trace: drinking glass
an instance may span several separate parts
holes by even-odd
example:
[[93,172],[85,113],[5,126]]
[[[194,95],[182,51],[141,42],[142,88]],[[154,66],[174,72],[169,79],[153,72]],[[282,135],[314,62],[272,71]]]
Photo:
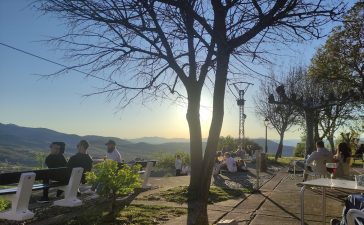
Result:
[[333,184],[333,180],[332,182],[333,175],[335,172],[337,167],[337,163],[326,163],[326,168],[328,173],[330,173],[331,183],[332,186]]

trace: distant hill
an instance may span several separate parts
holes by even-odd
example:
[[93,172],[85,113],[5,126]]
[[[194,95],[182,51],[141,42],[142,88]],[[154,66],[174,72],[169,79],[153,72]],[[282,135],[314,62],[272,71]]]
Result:
[[[267,142],[267,148],[268,154],[275,154],[277,150],[279,144],[273,141],[269,140]],[[292,146],[285,146],[284,144],[282,152],[282,156],[293,156],[294,152],[294,147]],[[265,144],[265,139],[261,138],[257,138],[259,139],[250,139],[252,140],[261,146],[264,152]]]
[[[105,144],[109,139],[113,139],[117,143],[117,147],[125,160],[130,160],[137,157],[147,159],[152,159],[157,152],[167,152],[174,153],[178,151],[189,152],[189,140],[181,138],[172,139],[157,137],[149,137],[127,140],[114,137],[106,137],[91,135],[85,136],[81,136],[73,134],[67,134],[44,128],[33,128],[23,127],[12,124],[4,124],[0,123],[0,163],[5,161],[27,165],[36,165],[35,152],[49,152],[49,144],[54,141],[64,141],[66,144],[66,157],[76,153],[76,146],[80,139],[84,139],[88,140],[90,144],[89,152],[94,157],[100,157],[105,155],[106,149]],[[268,152],[273,154],[276,151],[278,144],[272,141],[268,141]],[[282,155],[289,156],[293,154],[293,147],[285,146]],[[258,143],[264,150],[264,139],[251,139]]]
[[143,142],[151,144],[157,144],[170,143],[174,143],[178,142],[187,143],[189,142],[189,139],[183,138],[172,138],[154,137],[141,137],[143,138],[129,139],[127,140],[134,143],[136,143]]

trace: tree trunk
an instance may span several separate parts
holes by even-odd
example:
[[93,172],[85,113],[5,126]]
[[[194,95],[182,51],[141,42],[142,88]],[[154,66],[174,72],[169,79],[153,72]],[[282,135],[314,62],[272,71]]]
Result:
[[277,161],[277,159],[282,157],[283,143],[284,137],[284,133],[283,131],[280,135],[280,140],[277,151],[275,157],[275,161]]
[[200,183],[201,182],[200,177],[203,156],[202,155],[202,139],[200,119],[199,117],[200,103],[201,89],[197,86],[190,85],[192,86],[187,90],[188,94],[188,107],[186,117],[189,126],[190,140],[191,172],[189,189],[193,192],[198,192]]
[[313,152],[315,147],[314,140],[314,115],[315,117],[313,110],[306,109],[305,111],[306,129],[307,136],[306,139],[306,148],[305,157]]
[[[226,80],[229,60],[229,55],[225,52],[220,52],[217,62],[217,66],[213,99],[213,113],[206,147],[203,160],[202,167],[200,171],[198,179],[199,185],[198,191],[196,192],[192,189],[190,193],[194,195],[189,203],[188,212],[188,225],[208,225],[207,203],[211,180],[215,156],[223,121],[224,111],[224,100],[226,84]],[[191,183],[189,187],[192,187]]]
[[334,139],[333,135],[328,135],[327,138],[330,144],[331,151],[334,155],[335,153],[335,146]]

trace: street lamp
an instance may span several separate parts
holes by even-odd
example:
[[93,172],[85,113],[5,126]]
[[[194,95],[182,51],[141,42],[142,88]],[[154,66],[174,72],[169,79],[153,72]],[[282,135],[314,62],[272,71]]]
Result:
[[269,122],[268,118],[265,118],[264,122],[265,128],[265,154],[267,154],[267,130]]

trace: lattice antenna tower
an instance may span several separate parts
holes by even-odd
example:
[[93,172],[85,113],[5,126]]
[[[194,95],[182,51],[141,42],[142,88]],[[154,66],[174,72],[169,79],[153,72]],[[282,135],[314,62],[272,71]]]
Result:
[[235,97],[239,108],[239,149],[242,149],[243,146],[246,151],[246,147],[245,130],[245,125],[246,115],[244,110],[245,102],[244,96],[247,91],[249,86],[254,84],[247,82],[236,82],[231,84],[229,84],[234,86],[235,90],[235,92],[229,88],[232,93]]

